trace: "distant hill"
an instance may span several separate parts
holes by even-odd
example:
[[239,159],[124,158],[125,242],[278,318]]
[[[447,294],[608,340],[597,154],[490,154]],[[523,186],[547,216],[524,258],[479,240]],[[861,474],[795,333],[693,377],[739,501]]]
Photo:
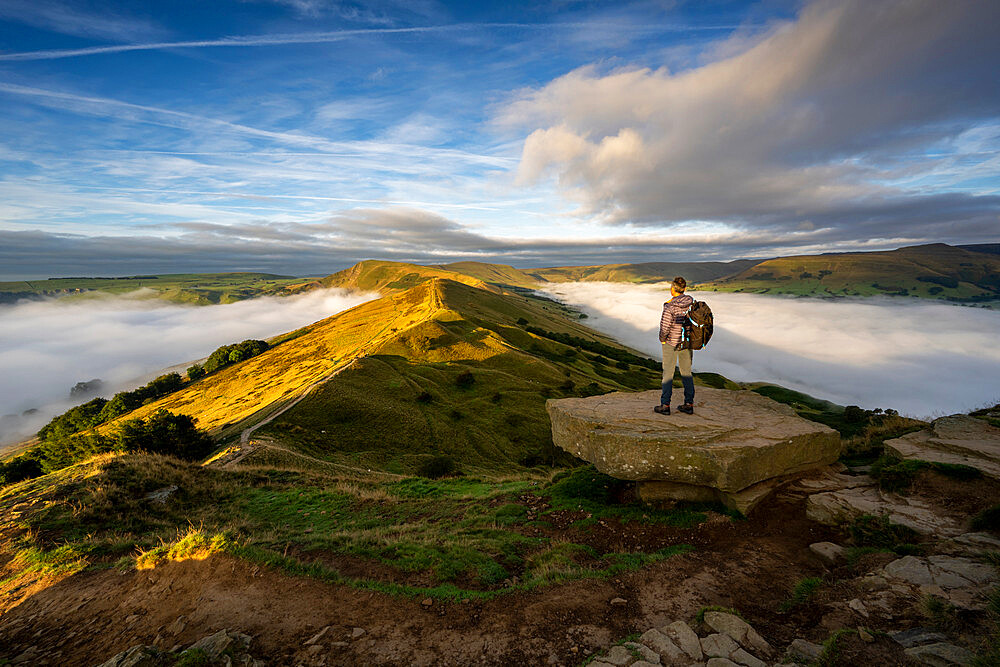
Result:
[[596,281],[646,283],[671,281],[677,275],[684,276],[688,282],[693,283],[714,280],[738,273],[759,263],[761,260],[736,260],[729,262],[672,262],[625,264],[616,264],[593,266],[571,266],[534,269],[530,273],[550,282]]
[[735,275],[700,285],[698,289],[819,296],[861,296],[884,295],[911,296],[968,302],[1000,300],[1000,256],[942,244],[932,244],[879,252],[834,253],[777,258],[761,262]]
[[99,294],[123,294],[142,289],[151,290],[151,296],[173,302],[200,305],[230,303],[259,296],[284,293],[308,279],[264,273],[236,272],[232,273],[156,274],[121,277],[71,277],[24,281],[0,282],[0,303],[12,303],[22,299],[63,298],[84,298],[88,295]]

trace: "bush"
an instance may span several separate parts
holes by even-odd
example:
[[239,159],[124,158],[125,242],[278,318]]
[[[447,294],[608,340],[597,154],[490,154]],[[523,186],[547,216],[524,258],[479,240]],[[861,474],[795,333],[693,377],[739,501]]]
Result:
[[425,391],[416,396],[416,401],[424,404],[430,403],[433,399],[432,395]]
[[456,375],[455,382],[456,386],[462,389],[469,389],[475,382],[475,377],[468,369]]
[[175,415],[165,410],[159,410],[146,420],[138,419],[126,421],[119,427],[114,436],[117,449],[125,451],[146,451],[152,453],[171,455],[190,460],[198,460],[208,455],[214,448],[214,443],[204,432],[196,428],[193,418],[187,415]]
[[889,549],[897,553],[913,553],[918,550],[913,543],[919,539],[919,533],[908,527],[891,523],[888,517],[884,515],[862,515],[855,520],[850,527],[850,533],[856,545],[860,547],[869,547]]
[[269,349],[269,345],[266,341],[258,340],[246,340],[239,343],[221,346],[211,353],[204,365],[205,373],[211,373],[234,363],[238,363],[258,355]]
[[419,476],[431,479],[436,479],[455,474],[459,471],[455,460],[449,456],[442,455],[433,457],[421,463],[417,470]]
[[12,484],[18,482],[40,476],[44,473],[41,463],[37,460],[24,455],[22,455],[4,463],[0,463],[0,485]]
[[843,417],[844,421],[848,423],[860,423],[864,421],[868,418],[868,413],[857,405],[849,405],[844,408]]
[[996,504],[979,512],[972,518],[971,527],[975,531],[979,531],[988,530],[996,532],[1000,532],[1000,504]]
[[203,366],[196,363],[189,367],[186,372],[189,380],[194,381],[203,377],[207,374]]
[[918,473],[923,470],[931,470],[940,474],[962,481],[966,481],[979,478],[983,474],[978,469],[971,466],[933,462],[912,459],[902,460],[888,456],[882,456],[872,465],[871,476],[878,481],[881,489],[890,492],[904,492],[911,487]]

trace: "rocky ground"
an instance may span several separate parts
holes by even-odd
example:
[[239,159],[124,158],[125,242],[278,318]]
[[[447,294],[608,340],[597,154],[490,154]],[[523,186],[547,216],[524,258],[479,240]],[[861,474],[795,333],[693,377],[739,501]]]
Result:
[[612,578],[580,580],[485,600],[408,598],[281,573],[225,555],[166,563],[149,570],[101,570],[81,573],[41,587],[15,606],[0,611],[0,665],[104,665],[122,667],[173,665],[617,665],[702,665],[706,667],[777,665],[960,665],[985,652],[996,628],[997,557],[1000,534],[970,528],[970,517],[1000,499],[1000,482],[987,475],[960,479],[932,469],[919,469],[906,492],[886,492],[868,467],[837,465],[783,487],[743,521],[720,515],[691,528],[609,520],[581,528],[569,522],[552,530],[588,532],[588,540],[605,548],[654,549],[684,542],[694,550]]

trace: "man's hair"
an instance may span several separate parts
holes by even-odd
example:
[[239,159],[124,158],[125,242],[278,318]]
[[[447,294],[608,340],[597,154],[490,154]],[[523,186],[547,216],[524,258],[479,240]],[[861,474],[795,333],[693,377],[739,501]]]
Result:
[[682,277],[678,276],[673,278],[673,287],[679,292],[684,292],[686,288],[686,280]]

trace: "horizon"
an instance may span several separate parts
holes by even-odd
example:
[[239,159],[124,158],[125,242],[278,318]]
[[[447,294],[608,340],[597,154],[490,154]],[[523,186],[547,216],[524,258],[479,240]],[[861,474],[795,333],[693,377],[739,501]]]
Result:
[[[397,260],[388,260],[371,257],[359,258],[355,263],[337,268],[309,273],[291,274],[282,274],[248,268],[223,271],[148,272],[147,275],[168,276],[198,274],[268,274],[284,278],[321,278],[347,269],[359,263],[367,261],[382,261],[425,266],[441,266],[454,263],[467,262],[486,264],[506,265],[519,270],[541,270],[555,268],[578,268],[596,265],[576,264],[569,264],[542,266],[520,266],[498,262],[489,262],[478,260],[465,260],[459,259],[446,262],[405,262]],[[123,279],[140,277],[139,274],[122,274],[115,275],[92,275],[88,276],[76,275],[54,276],[45,274],[31,275],[16,275],[0,274],[0,282],[13,282],[39,280],[66,280],[78,278],[89,279]],[[683,260],[670,261],[618,262],[606,264],[634,265],[668,263],[732,263],[740,261],[766,261],[775,257],[763,258],[737,257],[732,259],[706,260],[687,262]],[[882,250],[856,251],[843,251],[856,253],[875,252],[889,252],[906,248],[933,245],[949,245],[939,242],[933,242],[919,246],[905,246]],[[977,245],[986,246],[998,245],[993,243],[965,244],[961,246],[950,246],[962,249],[968,249]],[[834,252],[818,252],[814,253],[804,253],[796,256],[817,256],[840,253]]]
[[308,276],[370,257],[417,263],[480,261],[532,268],[660,261],[726,261],[829,252],[875,251],[938,242],[959,245],[994,242],[1000,201],[1000,95],[992,81],[1000,47],[989,30],[1000,18],[997,4],[886,2],[878,14],[858,1],[679,3],[664,8],[637,3],[555,5],[313,0],[258,0],[225,7],[192,4],[9,0],[0,10],[0,106],[7,121],[0,137],[0,261],[9,276],[255,271]]

